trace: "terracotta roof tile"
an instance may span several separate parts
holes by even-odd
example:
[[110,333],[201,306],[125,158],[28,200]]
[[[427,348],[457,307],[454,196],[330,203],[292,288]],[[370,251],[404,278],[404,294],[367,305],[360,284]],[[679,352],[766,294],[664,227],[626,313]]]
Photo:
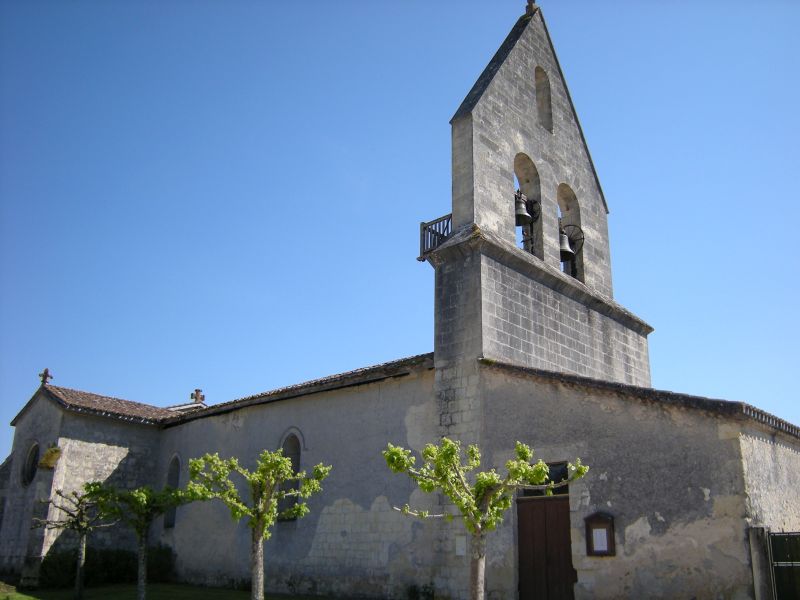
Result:
[[57,401],[66,407],[81,412],[87,412],[107,416],[112,416],[132,421],[148,423],[155,423],[165,418],[175,416],[174,412],[167,409],[145,404],[87,392],[50,385],[41,386],[46,391]]

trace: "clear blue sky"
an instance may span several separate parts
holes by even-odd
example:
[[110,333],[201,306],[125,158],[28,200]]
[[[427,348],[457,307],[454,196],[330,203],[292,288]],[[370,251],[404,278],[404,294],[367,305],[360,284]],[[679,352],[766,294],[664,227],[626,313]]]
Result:
[[[8,423],[38,387],[37,373],[46,365],[56,376],[51,383],[161,405],[184,402],[193,388],[202,387],[210,404],[425,351],[433,348],[433,270],[417,261],[418,223],[450,212],[450,134],[448,120],[524,8],[524,0],[286,1],[35,2],[6,0],[0,8],[0,421]],[[745,401],[798,424],[798,228],[800,3],[792,1],[562,2],[543,0],[543,9],[609,203],[615,299],[656,327],[650,338],[653,383],[656,388]],[[10,448],[13,428],[1,426],[0,455]]]

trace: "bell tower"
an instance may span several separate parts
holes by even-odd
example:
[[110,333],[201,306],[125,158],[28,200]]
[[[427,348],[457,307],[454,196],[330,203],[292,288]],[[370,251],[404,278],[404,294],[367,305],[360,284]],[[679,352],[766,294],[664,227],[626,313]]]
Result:
[[452,214],[421,225],[421,257],[435,267],[435,363],[445,379],[462,378],[478,358],[646,387],[651,386],[647,339],[652,328],[613,300],[607,220],[608,207],[540,8],[529,2],[525,15],[521,16],[452,118]]

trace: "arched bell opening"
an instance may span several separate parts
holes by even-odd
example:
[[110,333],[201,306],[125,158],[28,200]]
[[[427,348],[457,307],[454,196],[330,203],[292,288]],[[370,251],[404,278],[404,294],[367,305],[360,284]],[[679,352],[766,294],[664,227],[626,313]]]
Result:
[[559,249],[560,253],[561,267],[563,272],[583,282],[584,278],[584,265],[583,254],[584,234],[581,225],[580,207],[576,196],[572,189],[566,184],[560,184],[557,191]]
[[514,160],[515,187],[516,191],[514,198],[515,206],[515,222],[518,245],[526,251],[543,260],[544,254],[544,248],[542,232],[541,205],[541,189],[539,173],[531,159],[523,153],[518,153]]

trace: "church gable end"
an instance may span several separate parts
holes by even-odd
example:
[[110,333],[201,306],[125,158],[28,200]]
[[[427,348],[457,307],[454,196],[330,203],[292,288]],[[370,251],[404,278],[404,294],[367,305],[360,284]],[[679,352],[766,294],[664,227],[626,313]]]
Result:
[[[455,228],[474,222],[483,230],[491,231],[510,243],[515,243],[515,189],[525,189],[526,183],[514,169],[521,159],[531,162],[538,176],[541,191],[539,225],[541,239],[535,240],[546,263],[560,269],[559,216],[565,226],[574,221],[583,230],[584,242],[579,254],[585,264],[578,279],[605,296],[612,297],[606,204],[572,102],[540,10],[536,8],[520,18],[453,118],[453,224]],[[580,222],[575,221],[575,214],[564,214],[559,205],[559,186],[568,188],[574,195],[580,214]]]
[[430,234],[440,245],[422,254],[436,269],[436,364],[441,368],[455,359],[472,360],[480,356],[509,363],[641,386],[650,385],[647,337],[653,328],[613,302],[606,203],[540,9],[530,4],[458,109],[452,121],[453,167],[452,234],[443,242],[435,231]]

